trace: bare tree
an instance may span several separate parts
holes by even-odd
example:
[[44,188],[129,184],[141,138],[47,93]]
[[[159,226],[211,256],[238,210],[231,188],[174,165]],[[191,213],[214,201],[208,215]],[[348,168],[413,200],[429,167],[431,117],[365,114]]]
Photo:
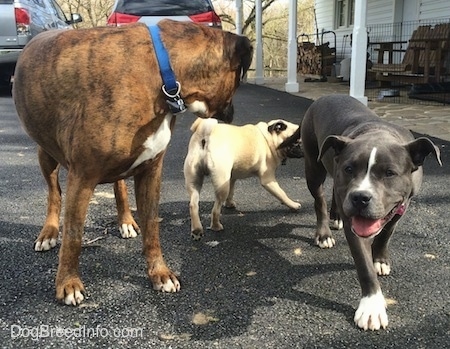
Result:
[[[286,69],[287,64],[288,11],[287,1],[272,0],[262,0],[262,6],[263,46],[264,66],[273,71]],[[312,34],[314,30],[314,0],[298,0],[297,29],[298,34]],[[232,31],[236,30],[236,24],[235,20],[236,16],[235,0],[213,0],[216,11],[221,18],[224,29]],[[255,19],[256,13],[255,0],[244,0],[244,13],[243,34],[247,36],[253,41],[255,38]]]
[[83,22],[79,23],[76,27],[94,27],[106,24],[107,17],[110,13],[114,0],[58,0],[65,13],[80,13],[83,18]]

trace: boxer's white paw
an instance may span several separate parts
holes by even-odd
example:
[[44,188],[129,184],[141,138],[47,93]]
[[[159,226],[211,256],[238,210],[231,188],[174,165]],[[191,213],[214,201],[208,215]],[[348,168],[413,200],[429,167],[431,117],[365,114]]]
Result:
[[119,228],[122,238],[133,238],[137,236],[138,234],[132,224],[122,224]]
[[178,292],[180,289],[180,284],[178,280],[174,277],[170,279],[163,283],[161,282],[153,283],[153,289],[159,291],[165,292],[172,293]]
[[76,306],[80,304],[84,299],[84,297],[82,293],[80,291],[76,290],[74,292],[67,294],[65,298],[64,299],[64,303],[67,305],[71,305]]
[[333,237],[329,237],[322,241],[318,238],[320,237],[316,237],[315,242],[315,244],[319,246],[321,248],[332,248],[335,244],[335,240]]
[[389,264],[385,263],[375,262],[374,265],[374,267],[378,275],[380,275],[385,276],[390,274],[391,268]]
[[36,241],[34,250],[39,252],[42,251],[47,251],[56,246],[57,240],[58,239],[52,238],[50,239],[45,239],[42,241]]
[[334,220],[330,222],[330,228],[335,230],[339,230],[343,229],[343,221],[341,220]]
[[380,290],[375,294],[367,297],[363,297],[360,301],[359,306],[355,313],[354,321],[357,326],[365,330],[378,330],[381,328],[386,328],[388,324],[388,318],[386,310],[386,302]]

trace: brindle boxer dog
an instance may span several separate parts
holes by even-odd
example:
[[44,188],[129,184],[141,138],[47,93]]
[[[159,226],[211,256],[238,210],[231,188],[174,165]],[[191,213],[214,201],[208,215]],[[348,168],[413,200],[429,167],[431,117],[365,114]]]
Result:
[[[69,305],[79,305],[83,300],[84,286],[79,275],[79,260],[84,223],[90,198],[97,184],[115,181],[121,224],[136,224],[124,206],[126,202],[126,189],[122,180],[130,176],[134,177],[137,208],[143,240],[143,248],[148,266],[148,274],[154,289],[174,293],[181,288],[176,276],[166,265],[160,248],[158,212],[163,157],[176,119],[169,110],[162,87],[159,69],[148,28],[141,24],[113,28],[109,27],[80,30],[49,31],[37,36],[23,51],[17,64],[13,92],[18,115],[26,131],[39,144],[39,162],[49,188],[47,219],[37,240],[40,249],[47,249],[54,246],[58,233],[58,219],[61,203],[58,175],[59,164],[68,169],[64,220],[56,283],[56,298]],[[230,119],[232,97],[251,61],[252,49],[249,40],[245,37],[195,24],[164,20],[159,23],[161,38],[167,50],[174,73],[181,86],[181,95],[190,110],[198,116]]]

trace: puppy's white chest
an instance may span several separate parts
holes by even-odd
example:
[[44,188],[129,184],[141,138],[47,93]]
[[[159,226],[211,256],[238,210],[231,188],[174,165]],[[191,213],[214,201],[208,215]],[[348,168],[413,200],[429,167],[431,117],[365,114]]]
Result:
[[132,165],[126,172],[128,172],[139,166],[141,164],[146,161],[154,158],[160,153],[166,149],[171,138],[170,122],[171,122],[173,115],[169,113],[166,116],[157,131],[153,134],[149,136],[143,144],[145,149],[138,157]]

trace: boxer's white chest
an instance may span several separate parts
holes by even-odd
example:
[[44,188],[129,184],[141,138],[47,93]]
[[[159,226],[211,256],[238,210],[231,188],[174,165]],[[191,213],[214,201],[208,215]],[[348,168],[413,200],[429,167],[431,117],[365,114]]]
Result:
[[127,171],[128,172],[139,166],[141,164],[146,161],[154,158],[160,153],[166,149],[171,138],[171,134],[170,125],[173,115],[170,113],[168,113],[161,124],[157,131],[153,134],[148,137],[143,144],[144,150],[138,157],[132,165]]

